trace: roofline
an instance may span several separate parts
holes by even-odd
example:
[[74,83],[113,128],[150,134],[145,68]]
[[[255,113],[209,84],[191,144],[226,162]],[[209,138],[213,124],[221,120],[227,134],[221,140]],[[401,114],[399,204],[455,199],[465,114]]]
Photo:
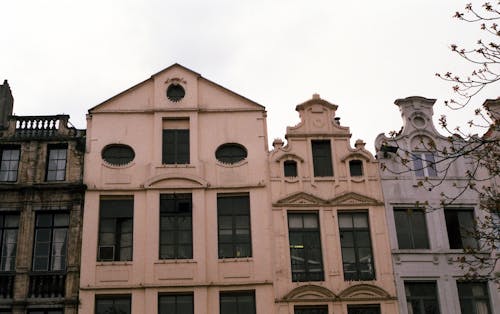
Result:
[[418,100],[426,103],[433,104],[435,103],[437,99],[433,99],[427,98],[420,96],[408,96],[410,97],[396,99],[394,102],[394,104],[399,106],[400,105],[413,101]]

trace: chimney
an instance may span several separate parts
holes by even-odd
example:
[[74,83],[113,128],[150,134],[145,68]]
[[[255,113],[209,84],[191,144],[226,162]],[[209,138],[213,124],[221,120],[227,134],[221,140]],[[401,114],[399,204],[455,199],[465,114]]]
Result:
[[0,129],[6,129],[8,126],[9,117],[12,115],[13,109],[13,103],[14,101],[9,84],[5,79],[3,85],[0,85]]

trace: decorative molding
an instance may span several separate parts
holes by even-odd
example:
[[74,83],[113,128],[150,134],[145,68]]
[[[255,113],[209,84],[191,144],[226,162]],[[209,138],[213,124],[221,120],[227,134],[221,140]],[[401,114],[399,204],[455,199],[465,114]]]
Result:
[[283,297],[282,301],[289,302],[312,301],[328,301],[336,299],[337,297],[333,292],[328,289],[324,287],[319,286],[310,284],[296,287],[288,293]]

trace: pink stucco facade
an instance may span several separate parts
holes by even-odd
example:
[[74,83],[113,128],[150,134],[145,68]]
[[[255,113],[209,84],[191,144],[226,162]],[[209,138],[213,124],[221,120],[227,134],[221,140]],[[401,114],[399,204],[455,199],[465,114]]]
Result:
[[[88,187],[85,202],[79,313],[94,313],[100,300],[108,301],[117,296],[131,303],[131,313],[157,313],[160,296],[191,295],[194,305],[194,314],[219,313],[221,295],[233,296],[242,293],[254,298],[257,313],[270,313],[274,303],[272,251],[272,229],[267,162],[266,112],[263,107],[214,83],[179,65],[173,65],[141,83],[89,110],[84,180]],[[191,203],[192,258],[172,257],[168,250],[172,247],[160,242],[160,196],[188,195]],[[165,142],[165,130],[177,136],[177,130],[188,130],[188,160],[164,161],[171,144]],[[103,162],[102,152],[107,146],[119,144],[132,148],[135,154],[132,161],[122,165]],[[228,143],[237,144],[247,152],[247,156],[238,162],[219,162],[214,155],[220,145]],[[218,210],[218,201],[232,198],[249,203],[249,213],[245,216],[223,216]],[[242,234],[244,250],[235,245],[234,256],[230,256],[231,243],[227,244],[229,253],[220,251],[218,240],[226,232],[233,233],[233,239]],[[115,242],[107,240],[110,235],[99,221],[105,219],[117,223],[130,218],[134,226],[122,225],[120,243],[117,239],[117,229],[112,230]],[[132,217],[126,210],[108,210],[107,206],[115,201],[124,199],[133,204]],[[218,230],[218,220],[229,218],[243,224],[228,230]],[[181,86],[185,95],[174,94],[170,100],[165,91],[171,86]],[[167,257],[160,258],[160,251],[164,246]],[[123,232],[124,228],[133,228],[132,234]],[[130,240],[132,244],[131,256],[127,257],[130,251]]]

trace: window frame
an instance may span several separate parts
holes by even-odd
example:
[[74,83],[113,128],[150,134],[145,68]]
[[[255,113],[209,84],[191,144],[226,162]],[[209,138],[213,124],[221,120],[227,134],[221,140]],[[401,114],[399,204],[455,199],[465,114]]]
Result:
[[[369,214],[368,210],[358,210],[354,211],[339,211],[338,213],[339,233],[341,248],[344,281],[365,281],[376,280],[376,270],[374,260],[373,247],[370,224]],[[366,227],[355,227],[355,215],[361,216],[362,215],[366,217]],[[367,264],[360,261],[360,250],[369,250],[370,256],[370,260]],[[366,233],[368,237],[366,242],[369,243],[369,247],[358,244],[358,233]],[[341,220],[342,216],[350,216],[351,223],[351,227],[345,227],[341,226]],[[346,268],[350,265],[354,265],[356,275],[351,277],[346,276]],[[349,258],[345,252],[349,249],[353,250],[354,254],[354,263],[349,263],[345,261]],[[352,246],[346,246],[343,238],[348,233],[352,233]],[[366,265],[370,271],[370,276],[363,275],[363,271],[360,265]]]
[[241,162],[245,160],[248,156],[248,152],[246,148],[242,145],[238,143],[226,143],[219,145],[215,152],[215,156],[217,161],[224,164],[236,164]]
[[[99,215],[98,238],[98,243],[97,262],[133,261],[134,231],[134,199],[133,195],[128,195],[126,196],[120,196],[112,197],[102,196],[99,203]],[[109,247],[113,247],[113,259],[106,259],[102,258],[100,252],[102,247]],[[106,234],[112,234],[113,241],[112,245],[104,242],[108,242],[103,239]],[[122,245],[124,235],[127,235],[130,234],[130,245]],[[130,255],[122,259],[122,250],[126,249],[130,248]],[[103,219],[108,221],[107,227],[112,226],[112,230],[103,230]],[[122,232],[123,227],[128,225],[130,224],[129,231]],[[113,212],[120,211],[120,216],[112,213],[106,213],[106,211]],[[122,207],[118,210],[113,206]],[[112,204],[112,202],[118,202],[118,204]]]
[[435,157],[433,152],[424,152],[416,151],[411,153],[412,160],[414,171],[416,177],[422,178],[426,177],[433,178],[437,177],[437,171]]
[[106,295],[102,295],[96,294],[95,297],[95,303],[94,308],[95,314],[105,314],[108,312],[99,312],[99,301],[111,301],[113,305],[113,309],[115,310],[114,308],[116,301],[125,300],[129,301],[128,302],[128,313],[123,313],[126,314],[131,314],[132,312],[132,295],[130,294],[126,294]]
[[311,146],[313,170],[314,177],[333,177],[334,175],[333,167],[332,150],[331,141],[328,139],[318,139],[316,140],[311,140]]
[[[21,149],[20,145],[2,145],[0,148],[0,182],[4,183],[5,182],[17,182],[19,174],[19,166],[21,158]],[[13,152],[17,152],[17,159],[4,159],[4,153],[7,151]],[[6,177],[5,180],[2,180],[4,173]],[[4,168],[4,165],[8,165],[7,168]],[[12,165],[15,165],[15,169],[13,169]],[[11,158],[11,155],[8,156]]]
[[[17,245],[19,233],[19,222],[20,216],[19,212],[0,212],[0,272],[11,272],[15,271],[16,267]],[[14,216],[18,219],[15,226],[7,226],[6,217],[12,217]],[[6,233],[10,231],[14,234],[15,242],[6,243],[7,239]],[[10,250],[7,249],[6,248],[8,244],[11,244],[12,246]],[[11,252],[11,255],[4,255],[6,249],[8,251],[7,253]],[[10,262],[6,263],[9,258]],[[6,265],[10,265],[10,267],[6,267]]]
[[[469,313],[464,310],[464,302],[467,301],[471,302],[470,306],[471,305],[473,309],[477,309],[477,304],[481,302],[486,305],[487,310],[487,314],[492,314],[491,308],[492,308],[490,299],[490,295],[489,291],[488,282],[484,281],[457,281],[457,287],[459,299],[460,306],[462,313]],[[465,294],[464,288],[469,285],[480,286],[484,293],[480,296],[476,295],[475,296],[473,291],[472,294]],[[473,311],[473,314],[484,314],[477,311]],[[472,288],[466,290],[472,290]]]
[[[449,246],[450,249],[461,249],[463,250],[469,248],[478,249],[479,247],[478,239],[471,235],[466,234],[469,232],[475,232],[476,226],[475,218],[476,219],[475,213],[473,208],[445,208],[444,210],[445,220]],[[468,217],[464,217],[462,222],[460,218],[461,217],[460,213],[468,213]],[[472,222],[472,226],[464,226],[464,222]],[[473,242],[473,246],[469,246],[465,245],[465,242]],[[470,227],[474,229],[470,231],[464,230],[467,227],[468,228]],[[458,227],[454,224],[458,222]]]
[[[420,313],[412,312],[415,314],[428,314],[426,311],[426,301],[434,302],[434,304],[438,312],[433,314],[438,314],[441,312],[440,308],[439,299],[439,295],[438,286],[436,281],[415,281],[409,280],[404,282],[405,297],[407,309],[411,305],[413,309],[413,302],[418,302],[418,312]],[[412,285],[416,290],[421,291],[425,291],[422,287],[425,285],[433,285],[432,289],[435,291],[432,291],[426,295],[417,295],[413,296],[408,294],[411,289],[410,285]]]
[[[364,175],[364,162],[360,159],[350,159],[348,163],[349,167],[349,171],[350,177],[363,177]],[[360,168],[357,168],[359,169],[354,168],[355,166]],[[355,172],[358,171],[360,172]]]
[[[62,272],[66,271],[68,254],[69,226],[70,215],[68,211],[60,212],[50,212],[45,211],[36,213],[35,218],[34,238],[33,243],[32,270],[34,272]],[[57,242],[55,241],[56,231],[64,231],[64,240],[61,251],[62,255],[59,256],[63,258],[60,269],[56,269],[54,264],[55,262],[54,247]],[[48,229],[50,239],[47,241],[36,240],[40,233],[40,232]],[[48,265],[42,269],[37,267],[37,259],[41,259],[45,257]],[[47,248],[48,252],[46,257],[37,253],[40,246],[43,247],[48,244]],[[38,225],[42,217],[49,217],[50,221],[48,225]],[[56,222],[56,218],[59,218],[64,217],[66,224],[60,224]]]
[[[170,165],[185,164],[190,164],[190,129],[164,128],[162,131],[162,164]],[[172,136],[171,141],[169,141],[169,136]]]
[[[241,303],[240,298],[245,297],[251,297],[251,312],[254,314],[256,313],[256,304],[255,289],[250,291],[219,291],[219,314],[244,314],[240,312],[241,308],[240,307],[240,303]],[[223,310],[223,298],[235,298],[235,305],[237,309],[235,313],[235,311],[228,312]],[[243,306],[246,304],[241,304]]]
[[[319,212],[301,212],[289,211],[287,214],[290,261],[291,276],[292,282],[324,281],[324,263],[322,253],[321,232],[319,216]],[[321,271],[312,272],[310,271],[312,267],[308,267],[311,255],[319,257],[319,265],[314,267],[320,267]],[[294,250],[303,249],[303,264],[294,263]],[[314,217],[317,228],[309,228],[305,227],[304,219],[308,217]],[[291,219],[300,217],[302,228],[291,227],[290,224]],[[311,247],[305,245],[306,239],[311,240],[312,238],[317,238],[317,243]],[[294,272],[294,265],[299,265],[305,272]],[[299,238],[300,236],[301,244],[293,244],[295,238]],[[300,275],[304,275],[302,279]],[[312,244],[312,240],[311,242],[307,244]]]
[[[395,207],[393,210],[394,220],[396,232],[397,241],[398,245],[398,249],[430,249],[429,236],[427,226],[425,209],[421,208],[413,208]],[[407,240],[409,244],[407,247],[402,247],[401,238],[403,237],[401,228],[408,231],[408,238]],[[418,238],[415,234],[421,231],[425,232],[425,243],[419,243],[417,244]],[[398,220],[396,213],[400,213],[404,212],[405,216],[404,216],[406,224],[403,226]],[[413,215],[421,215],[415,213],[421,213],[423,217],[423,226],[415,226],[419,223],[414,221],[419,218]]]
[[[180,293],[159,293],[158,296],[158,314],[194,314],[194,293],[192,292],[182,292]],[[174,297],[175,299],[175,309],[172,313],[171,311],[167,311],[164,309],[166,311],[162,311],[162,305],[161,299],[167,297]],[[189,297],[190,311],[190,313],[183,312],[179,312],[178,308],[177,310],[178,304],[178,298],[180,298],[181,297]]]
[[[160,197],[159,242],[159,259],[193,259],[193,247],[192,198],[192,193],[183,193],[179,194],[173,193],[161,193]],[[167,256],[162,253],[162,248],[169,245],[174,247],[174,256],[170,257]],[[189,232],[190,236],[190,241],[185,243],[181,243],[181,234],[184,232]],[[165,219],[169,218],[173,219],[174,228],[163,228],[163,225],[168,223],[168,221],[164,223]],[[165,233],[172,237],[173,243],[164,243],[163,236],[161,236]],[[187,256],[181,256],[179,249],[182,247],[189,247]],[[189,228],[182,228],[182,224],[181,220],[189,218]],[[173,208],[167,209],[169,200],[173,202]],[[186,202],[188,207],[187,212],[185,208],[181,208]]]
[[[47,144],[47,150],[46,165],[45,180],[46,182],[65,181],[66,179],[66,174],[68,158],[68,144]],[[64,160],[64,166],[65,167],[61,168],[59,162]],[[59,154],[64,151],[64,158],[60,158]],[[52,158],[52,153],[57,151],[55,158]],[[54,169],[54,165],[53,161],[57,162]],[[52,179],[52,174],[55,176]],[[63,174],[61,179],[60,174]]]
[[[239,194],[233,194],[219,193],[217,196],[217,218],[218,240],[218,259],[235,258],[247,258],[252,257],[252,230],[251,226],[250,197],[249,193]],[[243,237],[238,240],[238,234],[245,230],[248,230],[248,238]],[[231,228],[221,228],[224,226],[223,221],[231,223]],[[231,205],[235,202],[241,201],[240,208],[236,208]],[[229,255],[223,254],[227,248],[231,248],[232,254]],[[248,253],[242,255],[241,251],[245,245],[248,250]],[[229,241],[223,241],[222,237],[228,237],[228,232],[230,233],[230,237]],[[240,223],[245,221],[245,217],[248,223]],[[223,250],[222,246],[226,247]],[[230,208],[225,206],[231,206]]]
[[283,163],[283,175],[284,177],[291,178],[298,177],[298,165],[297,161],[293,160],[285,160]]

